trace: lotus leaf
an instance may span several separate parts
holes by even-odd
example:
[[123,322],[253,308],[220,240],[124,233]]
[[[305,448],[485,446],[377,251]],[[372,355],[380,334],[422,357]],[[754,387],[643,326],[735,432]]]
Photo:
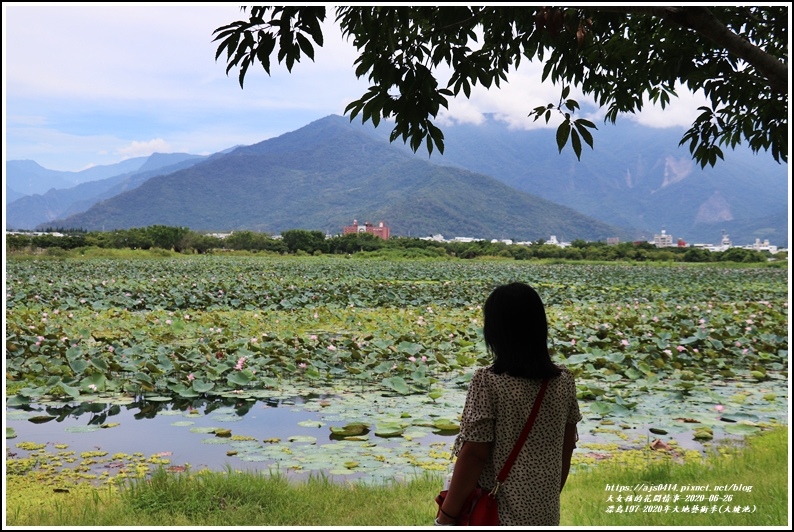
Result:
[[317,439],[318,438],[311,436],[300,435],[296,436],[292,436],[288,438],[288,441],[292,442],[307,443],[316,443]]
[[75,433],[91,432],[96,431],[100,429],[100,427],[95,425],[87,425],[83,426],[71,426],[64,429],[66,432]]
[[380,425],[376,425],[374,432],[376,436],[384,438],[396,437],[402,435],[405,429],[403,426],[395,424],[384,424]]
[[337,427],[331,426],[330,429],[331,433],[335,435],[345,437],[352,436],[356,436],[364,434],[368,429],[368,425],[363,423],[350,423],[342,427]]

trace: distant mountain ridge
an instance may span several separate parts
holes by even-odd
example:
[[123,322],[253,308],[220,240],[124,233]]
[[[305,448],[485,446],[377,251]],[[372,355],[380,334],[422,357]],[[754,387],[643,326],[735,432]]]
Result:
[[[136,170],[111,176],[103,179],[87,181],[69,188],[59,189],[53,188],[42,194],[25,195],[7,204],[5,209],[6,227],[12,229],[31,229],[43,225],[48,225],[54,220],[85,211],[97,202],[134,188],[153,176],[172,172],[191,165],[207,157],[180,153],[165,154],[155,153],[150,156],[138,159],[134,162],[115,165],[116,169],[122,169],[134,166]],[[113,171],[107,167],[101,172],[94,172],[96,176]]]
[[[644,236],[650,238],[662,229],[689,242],[718,242],[724,228],[736,242],[751,243],[757,238],[770,240],[784,246],[788,246],[789,167],[777,163],[765,151],[754,155],[748,147],[724,148],[725,159],[703,169],[693,161],[687,147],[678,145],[684,129],[658,129],[645,127],[625,121],[616,126],[600,124],[594,134],[594,149],[584,146],[581,161],[577,161],[569,147],[558,153],[553,131],[547,129],[526,131],[511,129],[489,114],[483,124],[446,125],[442,127],[445,137],[444,155],[434,152],[430,158],[432,162],[457,166],[489,175],[512,187],[564,205],[610,224],[640,228]],[[390,124],[383,124],[376,128],[364,124],[372,133],[386,140],[391,129]],[[427,159],[427,152],[420,149],[416,156]]]
[[34,194],[42,194],[52,189],[66,189],[87,182],[99,180],[138,170],[145,163],[149,157],[138,157],[129,159],[110,165],[95,166],[78,172],[60,171],[47,169],[32,160],[12,160],[6,161],[6,167],[5,184],[8,195],[13,197]]
[[552,233],[561,238],[599,240],[612,236],[630,237],[629,230],[608,225],[571,209],[513,189],[488,176],[463,169],[434,165],[407,154],[351,124],[345,117],[329,116],[289,133],[206,160],[185,169],[152,178],[135,189],[96,204],[85,212],[52,222],[57,226],[95,230],[146,226],[156,224],[186,226],[196,230],[260,230],[274,234],[293,228],[318,229],[335,235],[355,219],[387,222],[393,235],[426,236],[436,234],[520,240],[547,239]]
[[[420,193],[419,183],[408,184],[404,192],[390,186],[401,182],[378,184],[375,173],[397,173],[397,168],[361,160],[366,156],[385,157],[370,146],[363,151],[355,145],[374,141],[418,162],[431,163],[436,171],[459,177],[452,169],[481,173],[509,187],[509,191],[488,188],[488,202],[503,202],[493,194],[508,196],[520,191],[570,209],[614,228],[620,227],[624,238],[648,240],[662,230],[690,243],[718,242],[724,229],[736,244],[750,244],[757,238],[787,248],[790,220],[788,212],[789,182],[787,166],[776,164],[767,153],[752,154],[748,148],[725,149],[725,160],[704,169],[695,164],[686,148],[677,145],[683,131],[653,129],[625,122],[616,126],[599,124],[593,151],[585,145],[581,162],[567,149],[558,154],[552,130],[517,131],[488,115],[482,125],[444,125],[446,153],[411,152],[400,140],[388,144],[389,122],[376,127],[333,114],[297,130],[252,146],[226,150],[206,160],[220,160],[232,152],[282,154],[278,167],[258,177],[270,176],[281,202],[272,205],[260,197],[260,205],[268,205],[268,219],[246,220],[249,214],[222,214],[235,209],[214,207],[210,198],[203,205],[212,212],[194,216],[204,226],[216,229],[249,227],[274,232],[274,227],[296,228],[314,220],[312,227],[334,233],[354,219],[392,216],[399,229],[416,236],[420,233],[481,237],[480,228],[488,225],[487,234],[500,233],[494,238],[510,238],[516,220],[459,196],[456,186],[472,193],[473,181],[464,186],[453,180],[453,190]],[[95,192],[59,190],[7,204],[7,219],[32,223],[37,219],[53,223],[61,219],[98,221],[98,210],[86,218],[71,218],[102,200],[108,200],[143,183],[155,174],[143,172],[146,165],[157,164],[156,154],[138,163],[138,178],[117,175],[107,181],[101,195]],[[288,186],[289,180],[281,172],[314,176],[312,183],[327,181],[317,197],[317,218],[306,212],[301,219],[281,213],[283,205],[306,205],[309,199],[295,200],[308,185]],[[335,211],[349,203],[344,196],[334,197],[341,190],[356,189],[344,181],[345,174],[388,193],[390,204],[376,206],[373,198],[350,196],[359,205],[353,214],[340,219]],[[144,206],[138,221],[131,212],[113,216],[113,223],[143,225],[145,219],[163,219]],[[48,171],[32,161],[7,161],[7,174],[14,165],[25,166],[29,175]],[[560,227],[557,231],[537,237],[571,239],[563,232],[570,227],[549,225],[536,218],[535,228]],[[225,178],[232,189],[239,188],[225,162],[212,171]],[[354,142],[339,136],[339,147],[331,146],[341,132],[364,135]],[[260,188],[264,185],[247,174],[251,188]],[[344,127],[340,130],[320,127],[328,121]],[[342,157],[336,150],[358,153]],[[333,165],[352,165],[348,172]],[[365,216],[364,205],[372,212]],[[55,198],[65,194],[69,200]]]

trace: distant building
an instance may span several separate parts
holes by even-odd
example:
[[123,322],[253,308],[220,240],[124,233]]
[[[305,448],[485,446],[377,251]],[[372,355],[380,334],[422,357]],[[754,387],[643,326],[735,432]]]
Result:
[[755,244],[744,246],[747,249],[758,251],[767,251],[772,254],[777,254],[778,250],[777,246],[771,245],[768,239],[766,239],[762,243],[760,239],[756,238]]
[[383,222],[380,222],[377,227],[370,222],[365,222],[364,225],[359,225],[355,218],[351,226],[345,226],[343,230],[343,234],[362,233],[369,233],[379,237],[385,240],[388,240],[390,236],[390,231],[389,227],[385,226]]
[[665,229],[662,229],[661,234],[655,234],[652,243],[657,247],[661,248],[670,247],[674,247],[673,239],[672,235],[668,235]]
[[551,245],[554,245],[558,247],[565,248],[571,246],[570,242],[568,242],[558,241],[556,235],[550,235],[550,236],[549,240],[544,243]]
[[620,239],[617,237],[608,237],[607,240],[607,245],[616,245],[620,243]]

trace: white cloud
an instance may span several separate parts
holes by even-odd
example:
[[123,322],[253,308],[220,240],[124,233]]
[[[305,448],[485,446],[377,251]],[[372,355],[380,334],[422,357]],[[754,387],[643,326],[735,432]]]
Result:
[[[328,114],[343,114],[345,106],[365,93],[369,80],[355,78],[354,62],[358,54],[334,22],[334,7],[327,7],[323,47],[316,47],[316,61],[305,58],[290,71],[274,60],[270,77],[258,66],[250,67],[243,90],[239,86],[236,68],[226,75],[225,54],[215,61],[216,42],[212,42],[214,29],[245,17],[236,4],[222,3],[191,4],[127,3],[105,4],[3,4],[4,138],[7,159],[32,158],[47,168],[77,170],[88,164],[111,164],[120,156],[133,157],[169,149],[189,153],[213,153],[238,144],[251,144],[294,130]],[[523,62],[519,70],[510,73],[500,89],[474,86],[470,100],[462,96],[451,100],[449,109],[439,112],[439,124],[458,122],[478,124],[490,113],[516,128],[556,127],[560,118],[554,117],[549,125],[527,117],[534,107],[559,100],[560,87],[540,82],[540,66]],[[663,111],[650,105],[629,119],[653,126],[690,124],[699,102],[683,91],[682,98]],[[603,117],[603,111],[590,107],[588,99],[572,94],[583,105],[584,116]],[[449,77],[439,76],[439,82],[444,85]]]
[[115,150],[116,153],[124,160],[136,157],[148,156],[156,152],[163,153],[168,153],[172,151],[170,144],[161,138],[158,138],[147,141],[133,141],[127,146]]
[[663,110],[660,104],[654,104],[646,102],[641,113],[634,115],[627,115],[627,118],[645,126],[657,128],[676,127],[689,127],[699,114],[698,107],[710,104],[701,90],[693,94],[685,88],[676,87],[677,98],[672,96],[670,101]]

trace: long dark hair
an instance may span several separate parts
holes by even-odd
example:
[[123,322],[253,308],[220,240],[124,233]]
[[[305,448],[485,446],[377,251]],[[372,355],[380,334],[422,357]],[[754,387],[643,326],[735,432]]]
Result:
[[493,371],[498,374],[505,373],[512,376],[533,379],[553,378],[561,373],[561,369],[552,362],[548,348],[548,325],[544,306],[538,293],[530,285],[520,282],[514,282],[499,286],[488,296],[484,306],[484,337],[487,348],[494,358]]

